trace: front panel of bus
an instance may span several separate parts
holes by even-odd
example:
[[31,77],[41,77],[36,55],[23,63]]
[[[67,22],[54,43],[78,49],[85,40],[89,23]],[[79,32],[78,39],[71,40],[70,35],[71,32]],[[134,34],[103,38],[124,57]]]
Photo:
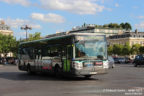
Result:
[[102,73],[106,73],[106,68],[107,70],[106,66],[108,65],[107,58],[107,47],[106,40],[105,36],[85,35],[87,36],[77,36],[75,37],[75,41],[73,50],[74,54],[74,59],[72,63],[72,66],[74,71],[76,75],[85,75],[85,76],[89,75],[93,75]]

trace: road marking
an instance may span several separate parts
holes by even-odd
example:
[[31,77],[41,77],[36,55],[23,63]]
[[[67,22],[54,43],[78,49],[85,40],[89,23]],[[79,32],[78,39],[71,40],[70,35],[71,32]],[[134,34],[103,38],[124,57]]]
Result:
[[144,91],[144,87],[132,87],[135,89],[140,89]]

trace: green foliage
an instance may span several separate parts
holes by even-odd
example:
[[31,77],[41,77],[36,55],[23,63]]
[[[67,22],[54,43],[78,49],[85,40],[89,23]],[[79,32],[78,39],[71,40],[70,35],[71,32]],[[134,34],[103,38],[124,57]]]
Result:
[[28,42],[29,41],[31,41],[41,39],[40,35],[42,34],[39,32],[37,32],[33,34],[29,34]]
[[131,30],[132,28],[130,23],[126,22],[127,23],[120,23],[122,24],[114,23],[107,24],[101,25],[95,25],[96,28],[121,28],[127,30]]
[[129,43],[127,42],[123,47],[122,51],[122,55],[130,55],[131,51],[131,47]]
[[131,30],[132,28],[130,24],[129,23],[125,23],[126,29],[127,30]]
[[135,44],[132,46],[130,46],[128,42],[124,45],[114,44],[113,46],[109,46],[108,49],[108,54],[110,55],[114,54],[115,55],[119,55],[124,56],[132,54],[134,55],[139,54],[144,54],[144,46],[142,46],[139,44]]
[[113,45],[113,53],[118,55],[122,55],[123,45],[122,45],[117,44]]
[[116,23],[111,23],[107,25],[109,26],[107,27],[112,28],[120,28],[120,25]]
[[22,40],[19,41],[21,42],[25,42],[30,41],[37,40],[41,39],[41,33],[39,32],[37,32],[33,34],[29,34],[29,38]]
[[111,55],[113,54],[113,46],[109,46],[108,49],[108,54]]
[[139,44],[134,44],[131,49],[131,54],[139,54],[140,53],[139,49],[141,45]]
[[140,54],[144,54],[144,46],[140,46],[140,49],[139,47]]
[[14,45],[13,43],[14,46],[12,46],[11,51],[12,52],[13,52],[14,57],[17,57],[18,47],[20,42],[19,41],[15,41]]
[[125,25],[126,24],[122,23],[120,25],[121,28],[125,29]]
[[4,54],[5,58],[9,52],[14,52],[16,47],[16,42],[17,44],[16,39],[15,37],[14,39],[14,37],[10,35],[6,35],[0,34],[0,53]]

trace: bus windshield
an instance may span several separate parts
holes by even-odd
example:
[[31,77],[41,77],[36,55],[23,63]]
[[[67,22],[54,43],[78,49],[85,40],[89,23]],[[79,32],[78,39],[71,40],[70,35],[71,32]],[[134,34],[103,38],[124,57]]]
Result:
[[96,59],[107,59],[107,46],[105,36],[77,36],[76,38],[76,42],[75,47],[76,45],[75,49],[76,47],[76,51],[75,55],[76,53],[76,58],[83,59],[81,58]]

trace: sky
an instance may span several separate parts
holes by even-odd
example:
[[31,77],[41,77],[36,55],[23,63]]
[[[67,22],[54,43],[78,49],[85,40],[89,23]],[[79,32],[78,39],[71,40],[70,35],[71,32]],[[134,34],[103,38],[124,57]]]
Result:
[[6,24],[10,26],[12,31],[14,32],[14,36],[18,39],[26,37],[25,32],[26,34],[25,30],[21,30],[20,27],[27,25],[33,28],[31,29],[33,30],[28,30],[28,33],[34,34],[36,32],[40,32],[43,37],[47,35],[56,33],[57,32],[62,32],[70,30],[74,27],[83,25],[84,23],[89,24],[93,24],[102,25],[112,23],[117,23],[119,24],[123,22],[128,22],[132,25],[133,31],[137,29],[144,32],[144,8],[143,3],[144,5],[144,0],[0,0],[0,20],[4,20]]

